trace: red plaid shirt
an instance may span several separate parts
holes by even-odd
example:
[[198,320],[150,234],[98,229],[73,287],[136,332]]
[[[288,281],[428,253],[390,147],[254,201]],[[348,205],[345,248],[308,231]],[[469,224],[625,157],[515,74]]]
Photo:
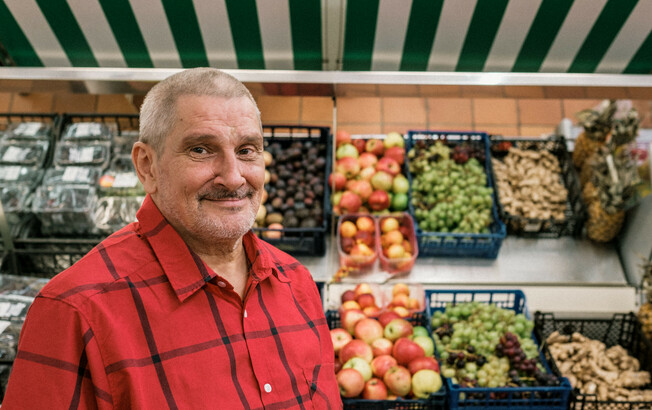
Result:
[[243,302],[230,285],[195,255],[166,221],[148,195],[138,214],[138,220],[106,239],[74,266],[53,278],[42,291],[31,307],[21,335],[17,354],[2,409],[108,408],[262,409],[337,409],[342,407],[333,367],[333,347],[317,289],[308,271],[293,258],[248,233],[243,241],[251,269]]

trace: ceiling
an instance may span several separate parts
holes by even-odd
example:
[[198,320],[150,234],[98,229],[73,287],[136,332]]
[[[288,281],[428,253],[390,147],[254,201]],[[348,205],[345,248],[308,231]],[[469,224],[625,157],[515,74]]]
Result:
[[345,71],[567,73],[652,74],[652,0],[227,0],[0,0],[0,43],[4,49],[4,65],[22,67],[181,68],[211,66],[226,69]]

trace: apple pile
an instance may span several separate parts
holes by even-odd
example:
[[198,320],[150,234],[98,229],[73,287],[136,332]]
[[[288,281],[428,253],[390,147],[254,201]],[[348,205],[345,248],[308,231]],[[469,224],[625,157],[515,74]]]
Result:
[[401,134],[394,132],[388,133],[384,139],[352,139],[349,133],[341,130],[336,133],[336,160],[333,173],[329,176],[329,184],[333,190],[331,201],[335,214],[380,212],[388,210],[401,211],[407,209],[409,184],[408,180],[401,172],[405,159],[405,154],[404,140]]
[[381,216],[379,220],[379,225],[381,233],[380,238],[380,248],[382,252],[381,261],[381,265],[382,269],[392,274],[409,272],[414,264],[416,255],[418,251],[414,235],[414,227],[411,218],[408,214],[403,214],[402,217],[390,216]]
[[[331,329],[330,333],[335,353],[335,372],[341,395],[345,398],[359,398],[371,400],[394,400],[400,398],[426,399],[441,388],[442,384],[438,363],[434,357],[434,343],[425,327],[415,325],[391,311],[382,312],[377,319],[365,316],[363,312],[357,309],[344,310],[341,316],[341,327]],[[362,292],[367,291],[365,286],[357,291]],[[366,293],[358,293],[359,298]]]
[[375,250],[376,240],[375,223],[371,216],[367,215],[348,215],[342,217],[339,223],[338,235],[340,258],[340,265],[346,267],[354,269],[370,268],[376,260],[377,254]]
[[[339,309],[343,316],[347,310],[354,310],[359,312],[351,317],[360,316],[360,313],[367,317],[378,317],[382,314],[386,320],[397,318],[408,318],[412,313],[423,311],[423,302],[418,298],[413,296],[408,285],[401,283],[394,284],[391,291],[391,298],[385,295],[376,296],[372,288],[368,283],[363,282],[356,285],[355,288],[344,291],[340,297],[341,301],[341,305]],[[377,301],[381,298],[390,300],[387,304]]]

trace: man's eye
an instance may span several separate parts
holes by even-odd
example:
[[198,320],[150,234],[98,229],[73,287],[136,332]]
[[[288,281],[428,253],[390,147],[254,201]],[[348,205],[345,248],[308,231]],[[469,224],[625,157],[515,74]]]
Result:
[[242,155],[249,156],[254,154],[255,152],[255,150],[251,148],[243,148],[238,152]]
[[205,148],[201,147],[192,147],[190,151],[195,154],[203,154],[207,153],[207,150]]

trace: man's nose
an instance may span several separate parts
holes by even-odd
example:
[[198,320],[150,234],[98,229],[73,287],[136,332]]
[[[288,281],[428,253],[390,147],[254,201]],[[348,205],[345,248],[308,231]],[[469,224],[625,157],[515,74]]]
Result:
[[245,179],[242,175],[239,162],[234,152],[228,152],[224,155],[218,156],[214,161],[213,165],[214,169],[214,183],[217,185],[221,185],[230,190],[236,190],[246,183]]

